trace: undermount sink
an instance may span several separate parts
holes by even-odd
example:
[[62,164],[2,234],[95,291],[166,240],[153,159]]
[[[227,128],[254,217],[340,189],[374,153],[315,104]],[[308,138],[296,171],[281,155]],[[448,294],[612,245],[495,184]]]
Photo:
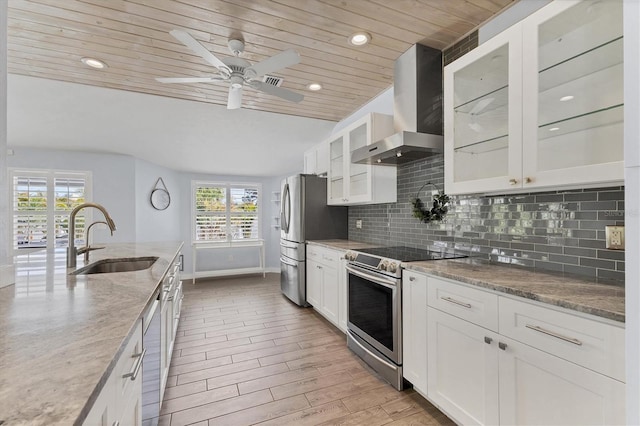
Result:
[[137,258],[109,259],[101,260],[74,271],[69,275],[80,275],[105,273],[128,272],[143,270],[151,267],[158,258],[159,257],[141,257]]

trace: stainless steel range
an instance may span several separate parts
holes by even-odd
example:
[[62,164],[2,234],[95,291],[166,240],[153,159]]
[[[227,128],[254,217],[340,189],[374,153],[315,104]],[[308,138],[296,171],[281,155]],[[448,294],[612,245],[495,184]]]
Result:
[[350,349],[360,357],[398,390],[403,389],[402,366],[402,275],[401,262],[447,259],[465,257],[461,255],[400,246],[396,247],[382,247],[346,252],[348,279],[348,323],[347,342]]

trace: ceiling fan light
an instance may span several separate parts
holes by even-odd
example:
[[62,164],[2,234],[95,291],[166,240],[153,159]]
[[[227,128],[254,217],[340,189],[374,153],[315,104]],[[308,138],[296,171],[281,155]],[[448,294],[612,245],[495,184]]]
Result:
[[362,46],[367,44],[371,40],[371,36],[369,33],[363,32],[356,32],[349,37],[349,44],[350,44],[354,46]]
[[80,59],[82,63],[92,68],[97,69],[102,69],[107,68],[107,64],[101,60],[89,57],[84,57]]
[[310,83],[307,85],[307,89],[311,91],[318,91],[322,89],[322,85],[319,83]]

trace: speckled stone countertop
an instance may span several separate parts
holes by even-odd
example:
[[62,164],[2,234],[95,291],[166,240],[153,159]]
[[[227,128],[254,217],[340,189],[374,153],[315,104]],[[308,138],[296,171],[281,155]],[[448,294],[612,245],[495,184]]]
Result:
[[308,241],[307,243],[312,245],[316,245],[324,247],[333,249],[348,250],[356,250],[366,248],[370,248],[380,246],[374,244],[359,242],[343,239],[334,239],[330,240],[318,240]]
[[[125,258],[151,256],[160,257],[150,268],[143,271],[72,276],[67,274],[65,249],[53,251],[39,251],[15,257],[16,284],[0,289],[0,425],[68,425],[81,422],[111,371],[115,360],[130,337],[137,319],[141,318],[147,304],[152,301],[169,266],[182,246],[180,242],[157,243],[108,244],[104,249],[92,251],[89,263],[106,258]],[[80,255],[77,269],[85,266]]]
[[573,276],[567,276],[492,264],[480,259],[467,258],[463,259],[413,262],[403,263],[404,268],[416,271],[422,272],[513,295],[570,309],[620,322],[625,322],[625,290],[623,285],[602,284],[594,281]]
[[[554,273],[535,271],[490,263],[485,260],[474,258],[413,262],[401,264],[407,269],[418,271],[517,296],[621,322],[625,322],[625,291],[623,285],[604,284],[574,276],[559,275]],[[349,240],[316,240],[307,243],[335,249],[354,250],[380,246]]]

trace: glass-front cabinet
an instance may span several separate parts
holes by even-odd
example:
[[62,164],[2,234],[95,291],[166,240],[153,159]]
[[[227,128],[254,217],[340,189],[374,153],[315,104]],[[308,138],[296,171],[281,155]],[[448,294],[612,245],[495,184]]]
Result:
[[524,146],[523,151],[523,176],[538,186],[592,182],[608,182],[623,179],[623,2],[619,0],[554,2],[523,23],[523,46],[538,55],[523,55],[524,73],[523,100],[535,99],[523,105]]
[[445,169],[446,191],[451,194],[549,188],[618,183],[623,182],[623,85],[622,0],[579,1],[567,0],[553,2],[491,39],[445,68]]
[[447,193],[482,192],[490,188],[497,190],[506,190],[512,188],[514,177],[519,176],[522,150],[521,80],[522,76],[521,37],[520,28],[511,27],[446,67],[444,84],[445,136],[445,180]]
[[328,140],[329,163],[328,178],[328,205],[350,205],[395,202],[397,198],[397,174],[395,166],[371,165],[351,163],[351,153],[358,148],[371,144],[393,133],[393,120],[391,116],[377,113],[369,113]]

